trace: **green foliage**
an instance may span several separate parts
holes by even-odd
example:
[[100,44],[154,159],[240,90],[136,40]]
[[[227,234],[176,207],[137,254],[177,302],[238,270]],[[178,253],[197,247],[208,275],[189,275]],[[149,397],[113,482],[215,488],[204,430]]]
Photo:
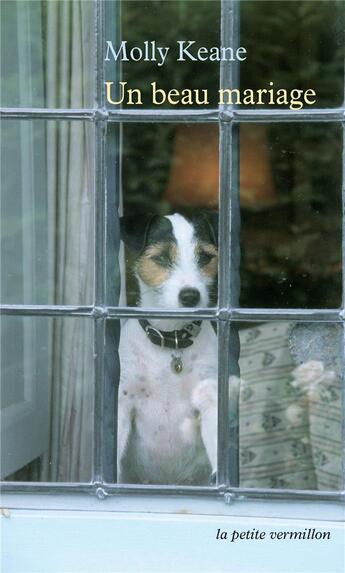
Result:
[[261,2],[247,1],[241,3],[241,43],[248,51],[248,58],[241,66],[242,87],[256,89],[264,87],[269,81],[273,81],[275,85],[287,89],[314,89],[317,93],[317,107],[340,106],[343,101],[344,41],[344,2],[340,0],[328,0],[315,2],[311,0],[294,0],[290,1]]
[[[341,127],[330,123],[272,124],[267,133],[270,162],[279,206],[251,216],[242,210],[242,233],[244,241],[242,252],[242,304],[252,306],[255,301],[268,306],[337,306],[340,300],[341,276],[337,270],[341,256],[341,206],[342,138]],[[277,1],[249,1],[240,2],[240,45],[247,49],[248,59],[240,65],[240,88],[266,89],[270,80],[276,88],[295,89],[314,89],[317,93],[317,107],[338,107],[343,101],[344,63],[344,2],[340,0],[313,1],[309,0]],[[179,39],[196,41],[199,46],[220,46],[220,1],[169,0],[123,2],[122,36],[131,46],[139,45],[146,40],[156,40],[158,45],[173,47]],[[163,200],[170,169],[174,124],[155,125],[131,124],[124,128],[124,179],[125,209],[129,211],[167,211],[169,207]],[[149,82],[156,81],[163,89],[182,88],[207,88],[210,94],[217,94],[219,77],[219,64],[206,62],[199,65],[194,62],[178,63],[171,59],[159,69],[149,62],[127,63],[123,69],[124,80],[146,93],[145,102],[149,108]],[[214,97],[210,105],[217,106]]]
[[209,93],[213,95],[211,104],[216,105],[219,76],[219,67],[216,62],[176,62],[176,41],[181,40],[196,40],[198,46],[214,47],[220,44],[220,2],[211,0],[194,1],[182,0],[167,1],[163,0],[139,1],[122,2],[122,39],[127,40],[130,47],[142,45],[144,41],[156,40],[157,45],[171,47],[168,62],[159,68],[154,63],[142,61],[123,63],[123,77],[133,85],[141,89],[145,100],[149,102],[150,85],[151,81],[157,81],[158,86],[167,90],[171,89],[194,88],[209,89]]

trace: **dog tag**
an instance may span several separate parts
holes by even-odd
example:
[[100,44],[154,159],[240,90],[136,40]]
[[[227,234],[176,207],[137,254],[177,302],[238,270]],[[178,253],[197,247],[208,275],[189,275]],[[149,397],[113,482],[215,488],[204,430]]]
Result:
[[176,356],[173,356],[171,363],[171,368],[174,373],[178,374],[182,372],[183,368],[183,363],[181,358]]

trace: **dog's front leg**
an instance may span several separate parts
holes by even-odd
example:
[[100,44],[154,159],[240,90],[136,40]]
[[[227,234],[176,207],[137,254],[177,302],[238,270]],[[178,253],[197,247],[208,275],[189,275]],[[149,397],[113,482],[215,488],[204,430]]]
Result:
[[214,475],[217,469],[217,384],[215,380],[210,378],[211,379],[206,379],[199,383],[195,389],[192,396],[192,403],[199,413],[200,417],[201,435],[209,460],[212,470],[212,474]]
[[123,393],[120,387],[120,393],[118,401],[118,424],[117,447],[117,481],[121,482],[122,459],[125,453],[131,429],[132,423],[133,413],[133,409],[128,398],[127,392]]

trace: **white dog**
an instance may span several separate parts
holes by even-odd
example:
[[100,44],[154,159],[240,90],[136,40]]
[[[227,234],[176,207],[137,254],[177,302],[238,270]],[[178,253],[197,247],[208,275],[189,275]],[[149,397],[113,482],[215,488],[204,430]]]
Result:
[[[209,485],[216,470],[217,448],[217,338],[210,322],[187,319],[159,319],[141,320],[129,319],[122,328],[120,344],[121,373],[118,404],[118,482],[124,483]],[[178,214],[166,217],[156,216],[125,217],[121,219],[121,236],[127,247],[135,253],[136,259],[134,271],[139,284],[141,306],[157,309],[210,306],[216,288],[218,263],[216,215],[200,214],[190,220]]]

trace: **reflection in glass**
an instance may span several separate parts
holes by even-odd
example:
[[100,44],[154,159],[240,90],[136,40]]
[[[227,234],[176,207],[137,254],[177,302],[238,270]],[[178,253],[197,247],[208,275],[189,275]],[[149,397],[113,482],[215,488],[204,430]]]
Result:
[[312,0],[274,1],[264,1],[248,0],[240,3],[240,31],[241,45],[245,46],[248,52],[248,58],[240,65],[241,89],[255,89],[268,88],[271,80],[276,88],[309,90],[313,89],[317,95],[316,107],[336,107],[342,105],[344,93],[344,20],[345,6],[342,0],[323,0],[316,3]]
[[240,192],[241,214],[241,307],[338,308],[341,304],[341,211],[342,135],[341,126],[333,124],[295,124],[253,125],[240,125]]
[[[247,58],[239,63],[241,90],[269,89],[271,81],[276,89],[316,91],[316,107],[335,107],[343,104],[344,58],[344,3],[340,0],[319,1],[316,10],[314,0],[296,0],[287,2],[282,0],[264,1],[249,0],[239,3],[240,18],[239,43],[247,50]],[[123,61],[122,80],[128,82],[127,88],[139,88],[142,96],[143,107],[153,107],[150,83],[155,82],[167,92],[172,89],[208,89],[209,106],[218,107],[219,61],[194,61],[188,58],[184,61],[177,61],[179,55],[177,42],[181,40],[195,41],[190,50],[194,58],[198,47],[202,46],[209,50],[213,46],[220,47],[220,1],[195,1],[185,0],[164,2],[159,0],[154,2],[134,1],[122,1],[122,38],[128,42],[128,52],[135,46],[135,58],[142,57],[139,61]],[[169,52],[164,63],[159,66],[160,58],[157,50],[158,46],[169,47]],[[115,66],[114,60],[107,64],[109,78]],[[186,107],[179,102],[175,107]],[[156,41],[153,49],[151,41]],[[170,106],[166,102],[162,107]]]
[[323,490],[341,490],[342,445],[341,384],[343,365],[342,327],[336,324],[268,322],[244,327],[239,330],[241,347],[240,356],[240,486],[247,487]]
[[[138,47],[144,52],[146,40],[149,50],[147,58],[157,57],[155,61],[133,61],[123,62],[122,75],[121,79],[128,82],[128,87],[140,88],[142,95],[143,107],[153,107],[151,93],[151,83],[156,82],[158,88],[168,91],[174,89],[181,91],[185,89],[196,90],[208,89],[209,101],[208,106],[217,107],[219,80],[219,61],[192,61],[186,57],[186,61],[177,61],[179,55],[177,42],[185,40],[188,45],[188,40],[196,42],[190,48],[190,52],[195,56],[196,48],[204,47],[209,48],[220,45],[220,1],[208,0],[197,0],[192,2],[184,0],[173,0],[168,2],[160,0],[154,2],[148,1],[130,1],[124,0],[122,4],[122,38],[128,42],[128,48]],[[157,50],[158,46],[170,48],[164,64],[158,66],[159,57]],[[106,68],[106,77],[110,75],[115,65],[114,61],[110,61]],[[194,106],[179,104],[173,108],[189,108]],[[153,54],[151,41],[155,41],[156,50]],[[166,102],[158,108],[173,107]]]
[[92,322],[88,319],[66,318],[62,319],[3,316],[1,320],[1,400],[2,404],[1,419],[1,478],[12,481],[42,481],[85,482],[91,479],[93,416],[93,349]]
[[50,2],[39,0],[6,0],[1,2],[1,106],[10,107],[35,107],[72,108],[91,107],[94,99],[93,92],[94,70],[93,61],[93,41],[94,3],[90,0],[75,0],[68,2],[57,0]]
[[93,281],[93,187],[94,158],[92,138],[93,126],[82,122],[50,121],[7,120],[2,123],[1,139],[1,301],[6,304],[88,304],[92,301]]

